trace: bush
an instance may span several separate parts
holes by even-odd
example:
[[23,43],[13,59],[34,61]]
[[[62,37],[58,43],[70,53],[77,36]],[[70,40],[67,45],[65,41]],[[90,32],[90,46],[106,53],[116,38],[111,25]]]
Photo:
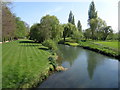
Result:
[[52,50],[56,51],[57,50],[57,46],[55,42],[53,40],[49,39],[50,40],[45,40],[42,44]]

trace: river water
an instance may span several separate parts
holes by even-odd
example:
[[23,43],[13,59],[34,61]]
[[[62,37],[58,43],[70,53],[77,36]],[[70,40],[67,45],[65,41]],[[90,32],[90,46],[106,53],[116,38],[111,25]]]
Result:
[[67,71],[57,72],[53,74],[44,81],[39,87],[40,88],[118,88],[118,67],[119,61],[113,58],[102,55],[95,52],[78,47],[73,47],[65,45],[59,45],[59,54],[60,56],[57,62],[58,62],[58,64],[63,66],[64,67],[69,69]]

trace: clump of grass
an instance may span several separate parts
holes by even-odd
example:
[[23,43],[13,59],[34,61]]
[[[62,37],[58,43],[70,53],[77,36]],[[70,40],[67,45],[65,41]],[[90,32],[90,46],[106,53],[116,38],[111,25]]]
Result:
[[79,45],[78,43],[77,43],[65,42],[66,45],[74,46],[75,47]]

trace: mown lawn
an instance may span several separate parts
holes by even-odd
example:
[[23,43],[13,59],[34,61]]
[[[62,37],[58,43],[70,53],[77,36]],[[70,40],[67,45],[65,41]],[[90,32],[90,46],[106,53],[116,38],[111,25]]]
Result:
[[94,42],[105,46],[107,46],[111,48],[118,49],[118,41],[114,41],[110,42],[106,41],[97,41],[99,42]]
[[87,41],[83,42],[81,41],[79,42],[80,46],[87,48],[93,49],[97,51],[98,52],[102,52],[103,54],[103,52],[108,55],[111,56],[118,58],[119,56],[120,51],[118,49],[118,42],[116,41],[117,42],[113,41],[109,42],[101,41],[97,42],[99,41]]
[[2,83],[3,88],[17,88],[22,87],[26,88],[31,86],[28,85],[34,85],[34,81],[35,82],[39,81],[40,76],[47,68],[48,70],[49,63],[48,58],[50,54],[45,48],[44,46],[38,43],[33,43],[32,41],[28,40],[19,40],[10,42],[6,43],[3,43],[2,46],[2,76],[3,74]]

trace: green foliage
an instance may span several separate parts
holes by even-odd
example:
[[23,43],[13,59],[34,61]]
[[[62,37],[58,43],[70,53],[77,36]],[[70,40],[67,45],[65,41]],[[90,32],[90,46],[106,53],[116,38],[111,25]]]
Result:
[[82,32],[82,26],[80,20],[78,20],[77,27],[80,32]]
[[75,31],[78,31],[75,25],[71,24],[72,23],[68,23],[63,25],[64,29],[63,34],[64,40],[65,42],[65,38],[68,37],[72,37]]
[[71,10],[70,12],[68,20],[68,23],[70,23],[74,25],[75,25],[74,15],[73,14]]
[[55,58],[52,56],[51,56],[47,59],[51,62],[50,63],[54,68],[55,70],[57,66],[57,64]]
[[37,24],[32,26],[30,31],[32,31],[30,33],[31,39],[39,42],[44,42],[42,41],[50,39],[55,40],[59,40],[62,36],[63,29],[62,25],[59,24],[59,20],[56,18],[58,17],[47,15],[41,18],[43,19],[40,20],[40,24]]
[[40,29],[40,24],[37,23],[33,25],[32,26],[30,29],[30,39],[35,41],[39,41],[37,40],[42,41],[43,41],[42,34],[44,33],[41,33],[39,27]]
[[2,38],[3,40],[1,41],[5,41],[9,40],[9,41],[14,38],[15,34],[14,33],[16,29],[15,17],[14,16],[10,9],[7,5],[3,5],[2,8]]
[[88,16],[89,14],[89,19],[88,20],[97,18],[97,10],[96,12],[94,1],[92,1],[89,7]]
[[27,34],[27,28],[24,21],[21,21],[19,17],[16,17],[16,24],[15,37],[18,38],[24,38]]
[[52,50],[55,51],[57,50],[57,46],[55,42],[53,40],[49,39],[50,40],[45,40],[42,44]]
[[91,31],[90,27],[89,29],[87,29],[83,32],[85,39],[90,39],[92,34]]
[[83,39],[83,35],[82,32],[78,31],[74,31],[73,34],[72,38],[76,40],[76,42],[77,42],[82,39]]
[[95,31],[97,27],[97,21],[98,23],[97,16],[97,11],[96,11],[94,2],[92,1],[89,8],[88,14],[89,18],[88,19],[88,23],[90,27],[92,34],[92,39],[95,39]]

